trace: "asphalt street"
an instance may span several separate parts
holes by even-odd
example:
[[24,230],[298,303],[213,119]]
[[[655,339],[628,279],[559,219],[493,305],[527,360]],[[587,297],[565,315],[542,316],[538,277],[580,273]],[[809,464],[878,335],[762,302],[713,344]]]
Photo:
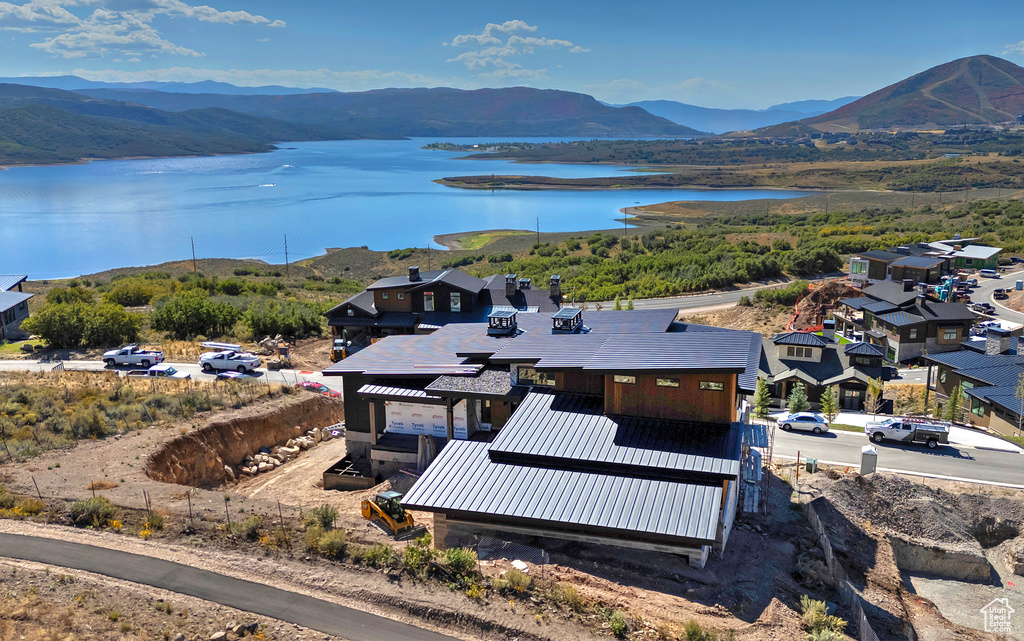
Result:
[[[875,445],[878,455],[878,467],[885,470],[930,476],[937,476],[985,483],[1004,484],[1024,487],[1024,455],[983,449],[960,445],[940,445],[932,451],[923,445],[884,443]],[[863,433],[833,431],[818,435],[802,432],[786,432],[776,429],[774,456],[793,458],[799,453],[802,459],[815,458],[822,462],[860,467],[862,446],[871,444]]]
[[44,538],[0,533],[0,556],[31,561],[89,572],[167,590],[302,626],[351,641],[457,641],[451,637],[323,600],[167,561],[105,548]]
[[971,293],[971,302],[988,302],[994,304],[998,310],[995,318],[1024,324],[1024,314],[1015,311],[1003,306],[1000,301],[996,301],[992,295],[993,291],[998,288],[1013,289],[1017,279],[1024,279],[1024,271],[1016,271],[1011,273],[1001,274],[1000,278],[978,278],[979,283]]

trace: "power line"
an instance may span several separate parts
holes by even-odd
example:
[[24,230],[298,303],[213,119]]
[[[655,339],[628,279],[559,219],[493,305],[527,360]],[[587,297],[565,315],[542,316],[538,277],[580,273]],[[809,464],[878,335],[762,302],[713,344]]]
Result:
[[287,234],[284,234],[284,248],[286,263],[286,276],[290,277],[290,266],[288,254]]

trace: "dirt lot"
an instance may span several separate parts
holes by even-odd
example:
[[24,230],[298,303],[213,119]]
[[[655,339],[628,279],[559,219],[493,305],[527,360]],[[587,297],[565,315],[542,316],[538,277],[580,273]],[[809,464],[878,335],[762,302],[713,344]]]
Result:
[[796,307],[797,315],[793,322],[793,329],[797,331],[820,326],[823,319],[828,317],[829,313],[837,307],[839,300],[860,296],[860,291],[841,281],[831,281],[822,285],[818,285],[812,288],[809,294],[798,302]]
[[[1024,497],[1016,490],[937,480],[919,483],[897,475],[877,473],[869,481],[857,475],[828,472],[801,477],[806,490],[826,528],[837,555],[853,583],[875,607],[868,615],[877,633],[905,639],[904,620],[910,620],[919,639],[923,641],[941,641],[957,639],[994,639],[999,637],[978,630],[984,625],[978,610],[995,596],[1017,598],[1014,585],[1021,577],[1013,575],[1006,563],[1008,549],[1018,543],[1024,516]],[[897,565],[889,536],[900,535],[925,546],[937,544],[945,548],[983,555],[992,563],[993,575],[989,582],[935,581],[935,577],[904,574]]]
[[769,336],[784,331],[792,316],[791,308],[757,306],[751,307],[744,307],[736,306],[724,309],[690,314],[680,314],[678,319],[685,322],[742,330],[759,332]]

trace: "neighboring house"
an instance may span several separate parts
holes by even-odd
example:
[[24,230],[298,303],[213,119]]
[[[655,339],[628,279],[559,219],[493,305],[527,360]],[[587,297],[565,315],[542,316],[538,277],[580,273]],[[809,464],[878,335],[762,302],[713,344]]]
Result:
[[20,332],[20,326],[23,320],[29,317],[28,300],[34,295],[22,292],[22,285],[27,279],[27,275],[0,275],[0,341],[24,338],[24,332]]
[[933,284],[938,282],[943,273],[943,266],[947,260],[940,257],[918,256],[904,256],[888,264],[888,280],[899,282],[909,279],[917,283]]
[[953,258],[953,267],[957,269],[997,269],[999,262],[999,256],[1002,249],[988,246],[971,244],[976,239],[970,238],[968,239],[953,239],[929,243],[929,246],[944,253]]
[[527,313],[557,311],[561,301],[561,283],[559,275],[551,276],[548,289],[535,289],[529,278],[517,278],[516,274],[494,275],[482,280],[455,269],[420,272],[418,267],[410,267],[408,276],[383,278],[370,285],[367,290],[349,298],[326,313],[334,335],[358,345],[368,344],[372,339],[398,334],[427,333],[449,323],[466,322],[484,322],[494,309],[509,309]]
[[869,378],[889,379],[890,368],[883,365],[883,349],[879,346],[861,342],[840,345],[834,339],[831,321],[826,321],[823,335],[798,332],[788,332],[764,338],[760,374],[765,380],[772,395],[772,404],[783,408],[795,385],[803,385],[813,408],[819,407],[821,396],[829,386],[837,388],[841,409],[855,411],[863,409]]
[[889,274],[888,269],[889,264],[904,257],[902,254],[881,250],[872,250],[852,255],[850,262],[850,276],[853,281],[861,283],[871,283],[887,279]]
[[883,347],[886,360],[900,363],[909,361],[924,355],[958,350],[962,342],[969,336],[969,330],[978,317],[963,303],[943,303],[927,296],[918,289],[914,280],[906,279],[901,283],[885,281],[864,288],[862,297],[841,300],[834,313],[839,334]]
[[449,536],[501,531],[679,553],[701,568],[712,550],[724,548],[735,516],[740,486],[741,442],[754,428],[743,425],[743,399],[755,389],[761,350],[761,334],[674,322],[676,310],[596,311],[564,308],[553,314],[527,314],[498,310],[484,323],[450,323],[428,335],[390,336],[327,368],[322,374],[343,376],[348,453],[356,460],[370,460],[372,474],[389,475],[399,466],[420,463],[436,449],[441,451],[402,501],[408,508],[434,512],[436,544],[443,547]]
[[968,422],[1007,435],[1019,435],[1018,420],[1024,408],[1022,398],[1016,393],[1024,372],[1024,337],[1012,337],[1008,331],[992,327],[986,338],[986,349],[984,353],[968,350],[925,356],[929,366],[928,381],[929,391],[935,394],[937,399],[944,404],[959,385],[963,396],[963,415]]

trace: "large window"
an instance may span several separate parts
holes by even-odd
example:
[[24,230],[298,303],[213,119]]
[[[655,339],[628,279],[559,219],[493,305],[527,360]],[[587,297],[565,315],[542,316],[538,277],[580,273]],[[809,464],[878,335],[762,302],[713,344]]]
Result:
[[424,311],[429,312],[434,312],[434,296],[433,292],[424,292],[423,304]]
[[799,358],[811,358],[813,355],[812,348],[808,347],[807,348],[791,346],[787,348],[787,356]]
[[450,307],[450,311],[455,312],[461,312],[461,293],[451,292]]
[[957,340],[959,331],[956,329],[943,329],[943,340],[951,341],[952,340]]
[[863,275],[867,273],[868,269],[868,265],[867,261],[859,260],[851,260],[850,267],[851,275]]

